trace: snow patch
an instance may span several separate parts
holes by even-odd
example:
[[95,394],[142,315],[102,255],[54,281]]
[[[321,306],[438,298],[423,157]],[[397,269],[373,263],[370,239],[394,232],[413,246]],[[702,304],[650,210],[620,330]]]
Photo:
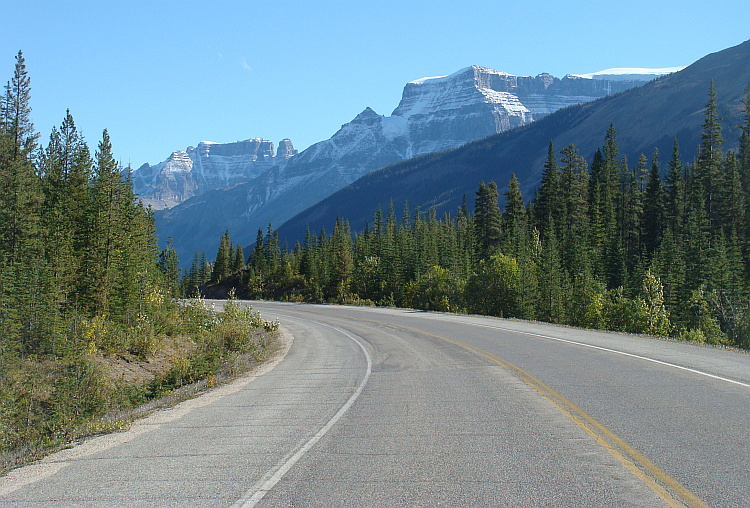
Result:
[[571,74],[568,76],[590,79],[617,79],[630,78],[639,81],[646,81],[654,78],[660,76],[680,71],[686,67],[680,67],[650,68],[612,68],[592,73],[584,74]]
[[409,132],[408,122],[407,119],[396,115],[382,118],[382,133],[390,142],[399,137],[404,137],[408,136]]

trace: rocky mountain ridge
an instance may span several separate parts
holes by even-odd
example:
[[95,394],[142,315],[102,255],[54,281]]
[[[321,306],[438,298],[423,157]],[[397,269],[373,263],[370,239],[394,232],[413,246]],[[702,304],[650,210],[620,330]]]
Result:
[[145,205],[150,205],[155,209],[170,208],[196,195],[202,194],[209,190],[222,188],[249,181],[259,176],[278,163],[298,153],[289,139],[280,140],[278,150],[275,154],[273,142],[260,138],[252,138],[247,140],[230,143],[218,143],[203,141],[196,146],[173,152],[165,161],[153,166],[145,163],[133,173],[134,192],[141,198]]
[[241,175],[241,171],[228,171],[212,181],[230,182],[231,188],[201,194],[189,185],[210,181],[205,172],[196,176],[185,173],[185,184],[181,183],[176,172],[169,173],[167,162],[151,167],[148,180],[136,171],[133,176],[138,194],[149,200],[149,187],[157,189],[152,195],[161,194],[163,203],[172,190],[188,189],[194,196],[178,206],[156,212],[157,228],[162,241],[171,236],[181,259],[191,256],[195,248],[211,251],[222,232],[228,228],[233,238],[246,245],[254,241],[258,228],[270,224],[278,225],[371,171],[420,155],[452,149],[472,141],[525,124],[565,107],[586,102],[642,85],[642,76],[634,79],[626,74],[606,80],[569,75],[561,79],[543,73],[535,77],[521,77],[478,66],[470,66],[451,75],[414,80],[405,86],[400,103],[390,116],[379,115],[368,107],[328,139],[315,144],[297,154],[270,165],[267,158],[256,157],[264,150],[257,149],[251,165],[255,173],[244,182],[228,179],[225,175]]

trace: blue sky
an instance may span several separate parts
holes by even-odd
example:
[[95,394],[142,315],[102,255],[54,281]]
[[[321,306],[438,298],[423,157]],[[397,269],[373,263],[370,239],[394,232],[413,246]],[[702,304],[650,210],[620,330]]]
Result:
[[299,150],[328,137],[368,106],[380,114],[389,115],[398,104],[404,84],[420,77],[450,74],[473,63],[519,75],[586,73],[614,67],[667,67],[688,65],[701,57],[750,39],[750,4],[747,0],[590,2],[586,1],[394,1],[390,0],[222,2],[124,1],[25,1],[3,3],[3,33],[0,39],[0,73],[3,83],[11,78],[16,52],[23,50],[32,84],[32,119],[44,145],[53,126],[61,123],[68,107],[93,152],[104,128],[109,129],[115,155],[125,165],[157,164],[174,151],[205,140],[225,143],[260,136],[276,143],[287,136]]

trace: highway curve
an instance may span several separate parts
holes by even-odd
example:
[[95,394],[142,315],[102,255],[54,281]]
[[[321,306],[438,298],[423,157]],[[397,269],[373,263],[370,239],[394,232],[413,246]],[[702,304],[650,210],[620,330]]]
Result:
[[739,352],[625,335],[490,318],[400,310],[251,302],[267,320],[277,318],[294,339],[287,356],[271,369],[135,423],[130,431],[93,439],[0,478],[0,506],[671,506],[749,506],[750,491],[750,355]]

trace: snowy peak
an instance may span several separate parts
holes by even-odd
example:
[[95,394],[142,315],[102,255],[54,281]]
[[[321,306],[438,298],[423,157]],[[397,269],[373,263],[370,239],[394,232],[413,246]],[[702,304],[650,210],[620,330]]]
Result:
[[276,157],[273,142],[262,138],[251,138],[246,140],[229,143],[219,143],[208,141],[201,141],[196,147],[190,146],[184,151],[175,151],[163,162],[153,166],[146,163],[133,173],[134,192],[140,197],[145,204],[149,204],[155,209],[169,208],[191,197],[213,189],[218,189],[245,182],[257,177],[281,161],[287,160],[298,153],[289,139],[282,140],[279,144],[279,153]]
[[403,90],[401,102],[384,125],[386,137],[392,139],[397,135],[408,136],[409,140],[405,155],[410,156],[455,147],[470,141],[519,126],[547,115],[561,108],[589,101],[639,85],[643,81],[634,79],[631,72],[613,76],[601,74],[595,79],[585,79],[581,76],[570,75],[560,79],[545,73],[534,76],[518,76],[473,64],[450,75],[421,78],[407,83]]
[[650,81],[660,76],[669,74],[681,71],[685,67],[669,67],[665,68],[613,68],[586,74],[573,74],[568,76],[588,79],[601,80],[634,81],[641,81],[645,82]]

